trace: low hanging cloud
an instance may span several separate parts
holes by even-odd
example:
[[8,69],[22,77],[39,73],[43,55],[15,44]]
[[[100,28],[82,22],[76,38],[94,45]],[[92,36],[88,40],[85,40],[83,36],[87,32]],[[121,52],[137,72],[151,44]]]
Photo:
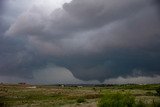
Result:
[[[0,68],[5,69],[1,72],[1,75],[14,75],[18,77],[29,78],[38,80],[42,80],[43,74],[50,79],[44,78],[48,83],[64,82],[65,80],[69,80],[68,83],[74,81],[75,83],[85,81],[97,80],[102,82],[105,80],[109,80],[113,78],[124,78],[122,82],[128,81],[128,77],[133,78],[137,76],[144,82],[143,80],[148,79],[147,84],[150,79],[156,75],[160,75],[160,69],[159,65],[160,61],[160,34],[159,3],[157,0],[136,0],[132,1],[124,0],[99,0],[101,1],[93,0],[73,0],[70,2],[65,4],[61,7],[56,9],[54,8],[48,10],[46,5],[39,4],[28,7],[12,21],[9,26],[5,24],[6,28],[1,31],[2,38],[4,38],[0,48],[2,55],[0,63]],[[61,68],[48,68],[47,65],[51,63],[56,65]],[[9,47],[11,43],[15,43],[14,47]],[[3,51],[4,47],[8,47],[7,51]],[[53,74],[53,78],[52,77],[48,74]],[[0,27],[4,29],[4,25]],[[156,80],[160,78],[157,76]],[[129,80],[136,82],[132,79]],[[40,81],[43,83],[46,81]],[[38,75],[38,77],[34,76]],[[57,78],[54,77],[61,77]]]
[[76,82],[80,83],[80,80],[76,79],[71,72],[67,69],[62,67],[58,67],[54,65],[53,66],[49,65],[44,69],[41,69],[37,71],[33,72],[33,77],[37,83],[40,82],[38,83],[43,83],[43,84],[47,83],[54,84],[62,84],[66,83],[64,84],[68,83],[68,84],[73,82],[74,83],[78,83]]
[[109,79],[104,81],[104,83],[111,84],[136,84],[134,83],[139,84],[145,84],[143,83],[148,84],[157,84],[155,83],[159,84],[160,82],[160,78],[159,80],[160,76],[148,77],[142,76],[138,76],[140,77],[126,77],[128,78],[119,77],[115,79]]
[[86,84],[99,83],[99,82],[95,80],[93,81],[83,81],[75,78],[71,72],[72,71],[70,71],[67,69],[63,67],[59,67],[54,65],[46,65],[48,66],[44,69],[41,69],[34,72],[33,73],[33,78],[35,83],[42,84],[80,84],[84,83]]

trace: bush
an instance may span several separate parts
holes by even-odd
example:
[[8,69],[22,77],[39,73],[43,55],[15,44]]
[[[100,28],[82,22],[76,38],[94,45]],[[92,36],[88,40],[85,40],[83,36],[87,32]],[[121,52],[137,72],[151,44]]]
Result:
[[112,94],[107,93],[99,100],[98,105],[100,107],[133,107],[135,104],[135,98],[129,94],[127,93],[110,93]]
[[155,102],[153,99],[153,102],[149,104],[147,104],[140,100],[135,106],[136,107],[160,107],[160,102]]
[[145,103],[140,100],[136,105],[135,107],[146,107],[146,105],[144,104]]
[[135,100],[135,96],[134,98],[131,94],[127,93],[115,93],[111,92],[113,93],[107,93],[104,95],[102,97],[98,102],[98,107],[160,107],[160,102],[157,102],[153,100],[153,102],[149,104],[147,104],[142,101],[141,100],[137,102]]
[[77,99],[77,103],[82,103],[86,101],[86,100],[82,97]]
[[149,96],[154,96],[155,94],[154,93],[149,91],[150,92],[146,92],[146,95]]
[[160,85],[156,90],[158,96],[160,96]]
[[160,102],[155,102],[153,99],[153,102],[152,107],[160,107]]

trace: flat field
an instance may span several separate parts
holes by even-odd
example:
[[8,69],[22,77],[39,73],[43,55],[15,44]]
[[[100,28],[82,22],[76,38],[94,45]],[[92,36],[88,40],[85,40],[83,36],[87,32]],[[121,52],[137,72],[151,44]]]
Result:
[[[149,85],[107,85],[87,86],[65,86],[43,85],[32,86],[26,85],[17,85],[1,84],[0,87],[0,107],[99,107],[115,107],[110,103],[110,106],[104,101],[109,101],[114,103],[120,105],[121,101],[117,102],[120,99],[114,100],[114,96],[116,98],[124,99],[127,101],[130,101],[128,100],[132,95],[132,97],[131,101],[126,104],[131,103],[133,107],[160,107],[160,98],[156,90],[160,87],[160,85],[159,84]],[[128,99],[125,99],[125,98],[126,94],[127,96],[128,94]],[[120,107],[122,106],[117,106]]]

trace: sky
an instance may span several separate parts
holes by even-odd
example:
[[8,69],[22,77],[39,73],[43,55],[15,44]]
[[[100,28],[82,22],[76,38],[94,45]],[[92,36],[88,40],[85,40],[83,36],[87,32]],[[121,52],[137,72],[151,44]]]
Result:
[[33,84],[98,84],[102,83],[111,84],[142,83],[144,84],[149,83],[160,83],[160,7],[160,0],[0,0],[0,82],[9,83],[25,82]]

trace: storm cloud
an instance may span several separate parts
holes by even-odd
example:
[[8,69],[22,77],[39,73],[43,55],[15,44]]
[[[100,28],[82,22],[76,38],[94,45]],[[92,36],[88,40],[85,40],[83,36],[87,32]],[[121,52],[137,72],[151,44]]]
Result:
[[[148,79],[147,83],[154,77],[155,82],[159,81],[160,69],[160,28],[160,4],[158,0],[136,0],[132,1],[124,0],[73,0],[56,8],[48,8],[35,2],[31,6],[26,4],[26,7],[19,7],[18,1],[9,0],[8,4],[11,2],[17,5],[12,7],[16,10],[9,9],[10,5],[3,6],[4,10],[0,17],[0,32],[1,36],[0,45],[0,75],[5,76],[14,76],[18,78],[30,79],[34,82],[39,80],[44,84],[43,78],[48,83],[57,83],[61,80],[61,82],[68,81],[67,83],[78,83],[86,81],[92,81],[93,80],[102,82],[104,81],[110,83],[110,80],[115,81],[120,79],[124,83],[130,78],[129,80],[135,82],[133,78],[139,78],[140,82],[144,82]],[[42,75],[49,76],[50,73],[53,76],[48,81]],[[55,65],[52,68],[47,66],[51,64]],[[7,20],[5,16],[11,16]],[[30,0],[28,2],[28,4],[32,4]],[[65,80],[65,74],[67,72]],[[57,77],[60,78],[53,79]]]

